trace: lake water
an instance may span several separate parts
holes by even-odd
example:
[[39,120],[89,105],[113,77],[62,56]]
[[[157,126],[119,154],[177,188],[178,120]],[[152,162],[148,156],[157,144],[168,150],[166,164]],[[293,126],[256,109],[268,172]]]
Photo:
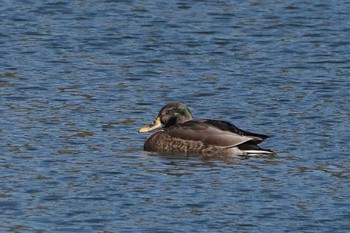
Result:
[[[269,232],[350,232],[350,38],[349,1],[304,1],[298,0],[276,1],[181,1],[90,1],[48,1],[17,1],[3,0],[0,5],[1,22],[0,39],[0,232]],[[152,122],[163,104],[174,101],[181,101],[190,107],[195,117],[227,120],[244,129],[273,136],[261,145],[277,152],[274,158],[233,158],[225,160],[175,156],[165,157],[143,151],[143,142],[148,134],[137,134],[139,127]]]

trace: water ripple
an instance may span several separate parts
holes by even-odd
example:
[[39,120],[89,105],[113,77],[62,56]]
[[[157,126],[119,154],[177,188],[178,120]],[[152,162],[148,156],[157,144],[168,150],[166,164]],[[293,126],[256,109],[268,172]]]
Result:
[[[1,5],[2,25],[0,32],[1,65],[0,70],[0,199],[1,219],[0,230],[4,232],[90,232],[141,231],[164,232],[176,230],[180,232],[219,231],[229,232],[233,229],[239,232],[328,231],[343,232],[349,230],[349,158],[349,66],[350,24],[348,19],[349,3],[345,1],[332,2],[270,1],[261,2],[251,1],[217,1],[147,1],[139,2],[117,1],[66,1],[52,2],[26,1],[20,4],[12,1],[3,1]],[[136,132],[141,126],[152,121],[165,102],[181,101],[189,105],[195,117],[227,120],[245,129],[272,135],[265,145],[277,151],[278,155],[273,158],[210,160],[159,155],[142,151],[145,136]]]

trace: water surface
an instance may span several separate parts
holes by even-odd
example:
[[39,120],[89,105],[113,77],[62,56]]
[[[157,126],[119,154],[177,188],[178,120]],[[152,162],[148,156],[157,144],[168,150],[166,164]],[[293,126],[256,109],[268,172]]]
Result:
[[[345,232],[350,230],[350,168],[349,129],[350,23],[348,15],[350,4],[346,1],[312,3],[294,0],[280,1],[143,1],[3,1],[1,5],[0,54],[0,200],[1,232],[250,232]],[[244,129],[273,136],[262,145],[278,152],[275,158],[208,160],[198,158],[168,157],[144,152],[142,148],[146,135],[136,133],[140,127],[152,121],[162,106],[169,101],[180,101],[188,104],[195,117],[227,120]]]

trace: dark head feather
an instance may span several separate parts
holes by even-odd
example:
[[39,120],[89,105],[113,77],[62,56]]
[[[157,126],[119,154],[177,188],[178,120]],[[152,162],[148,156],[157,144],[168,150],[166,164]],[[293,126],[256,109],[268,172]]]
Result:
[[174,125],[183,123],[192,119],[192,115],[188,107],[185,105],[181,103],[176,102],[174,103],[170,103],[164,106],[160,111],[158,115],[162,124],[163,124],[165,128]]

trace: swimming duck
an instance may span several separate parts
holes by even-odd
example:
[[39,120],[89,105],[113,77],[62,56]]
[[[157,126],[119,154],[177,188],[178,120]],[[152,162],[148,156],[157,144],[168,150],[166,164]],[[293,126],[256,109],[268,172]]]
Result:
[[139,131],[140,133],[152,131],[157,129],[161,129],[149,136],[144,143],[144,150],[148,151],[188,155],[202,155],[208,157],[236,156],[241,155],[270,155],[275,153],[270,150],[262,149],[257,145],[269,137],[262,134],[257,134],[242,130],[229,122],[216,120],[204,119],[193,119],[189,108],[185,105],[178,102],[166,104],[160,111],[157,117],[153,123],[142,127]]

